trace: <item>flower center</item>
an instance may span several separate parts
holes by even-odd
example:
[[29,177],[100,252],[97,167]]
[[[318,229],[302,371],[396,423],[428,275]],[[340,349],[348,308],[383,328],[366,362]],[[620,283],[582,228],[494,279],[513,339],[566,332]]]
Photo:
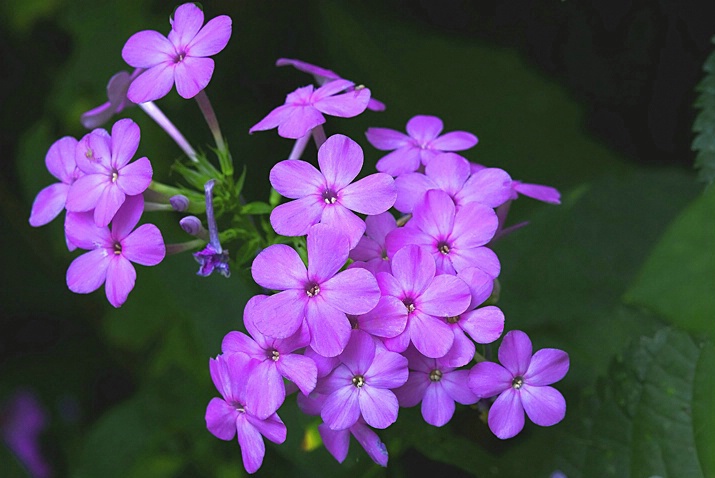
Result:
[[117,255],[121,255],[122,251],[122,247],[120,243],[118,242],[114,244],[114,254]]
[[318,284],[312,283],[309,288],[306,289],[306,293],[309,297],[313,297],[319,294],[320,292],[320,288]]
[[386,249],[383,249],[381,254],[382,260],[387,261],[389,260]]
[[450,250],[449,244],[445,241],[440,241],[437,246],[440,253],[445,254],[449,254]]
[[271,359],[274,361],[278,361],[280,357],[280,353],[276,350],[273,350],[271,353]]
[[411,298],[406,298],[402,301],[408,311],[408,313],[413,313],[416,309],[416,308],[414,304],[414,300]]
[[429,377],[430,381],[435,382],[439,381],[442,377],[442,373],[439,369],[435,369],[430,372]]
[[111,180],[112,183],[116,183],[116,182],[118,178],[118,172],[113,170]]
[[323,201],[327,204],[335,204],[337,201],[337,194],[333,191],[329,189],[326,189],[322,194]]
[[361,375],[357,375],[352,378],[352,384],[358,388],[360,388],[364,385],[365,381],[365,378]]
[[455,324],[456,323],[460,320],[460,316],[449,316],[451,317],[446,317],[446,319],[447,323],[451,324]]
[[524,378],[522,376],[518,376],[513,379],[512,383],[512,387],[516,390],[518,390],[523,386],[524,382]]
[[181,53],[180,51],[174,59],[175,64],[176,63],[180,63],[185,59],[186,55],[186,53],[182,51]]

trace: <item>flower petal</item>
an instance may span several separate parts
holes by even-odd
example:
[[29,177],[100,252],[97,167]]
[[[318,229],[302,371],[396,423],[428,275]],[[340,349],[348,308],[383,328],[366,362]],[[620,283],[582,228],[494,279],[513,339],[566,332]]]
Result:
[[249,129],[249,133],[253,133],[255,131],[260,131],[272,129],[276,127],[280,124],[286,121],[293,111],[294,107],[293,105],[281,105],[273,110],[259,122]]
[[261,467],[265,452],[265,445],[262,437],[258,430],[249,422],[244,414],[238,414],[236,421],[238,440],[241,450],[242,458],[244,467],[248,473],[255,473]]
[[257,329],[263,334],[270,337],[279,338],[285,338],[291,336],[300,328],[304,318],[305,301],[307,298],[304,290],[290,289],[273,295],[268,297],[255,307],[255,324]]
[[111,183],[105,175],[101,174],[88,174],[77,179],[68,190],[66,204],[67,210],[73,212],[84,212],[89,211],[95,208],[105,188]]
[[[290,105],[288,112],[289,114],[282,115],[282,120],[278,125],[278,133],[281,137],[293,139],[297,139],[306,135],[313,128],[326,122],[325,117],[316,108],[311,105]],[[252,128],[252,130],[257,129],[257,125]]]
[[430,315],[441,318],[446,317],[456,316],[464,312],[467,308],[471,300],[471,295],[468,286],[458,277],[447,275],[438,275],[431,283],[424,293],[420,295],[417,307],[424,312]]
[[395,395],[391,390],[383,389],[365,385],[358,394],[360,411],[365,422],[369,425],[375,428],[382,429],[386,428],[395,422],[397,418],[399,408],[399,404]]
[[518,434],[523,428],[524,424],[524,410],[518,392],[511,388],[509,388],[496,399],[491,408],[488,415],[488,424],[493,433],[500,439],[506,439],[511,438]]
[[132,196],[141,194],[148,188],[151,182],[153,173],[152,167],[150,161],[145,156],[122,168],[118,175],[116,183],[119,188],[127,195]]
[[373,309],[357,318],[360,330],[364,330],[370,334],[380,337],[395,337],[404,331],[407,321],[407,310],[402,302],[395,297],[387,295],[381,296],[378,303]]
[[303,394],[307,395],[311,393],[315,387],[317,382],[317,368],[315,362],[311,359],[302,355],[296,354],[289,354],[285,355],[281,355],[276,364],[278,369],[283,376],[297,385]]
[[397,191],[395,187],[393,178],[389,175],[384,173],[376,173],[368,176],[344,188],[340,194],[340,202],[349,209],[362,214],[374,215],[384,213],[394,205],[397,195]]
[[314,166],[307,162],[299,160],[285,160],[276,164],[271,170],[269,176],[270,183],[277,192],[288,198],[295,199],[304,197],[313,194],[322,193],[326,186],[324,177]]
[[408,245],[395,252],[392,261],[392,274],[399,283],[401,288],[408,297],[413,300],[422,295],[432,282],[436,271],[436,268],[433,257],[424,249],[416,245]]
[[116,122],[112,128],[111,138],[112,142],[111,158],[111,166],[115,169],[122,169],[133,157],[137,151],[140,140],[140,130],[138,125],[130,119],[123,119]]
[[358,419],[360,415],[360,406],[358,400],[358,389],[351,384],[347,384],[331,393],[326,399],[321,412],[321,417],[329,428],[336,430],[346,429],[353,425]]
[[54,177],[67,184],[71,184],[74,180],[74,175],[76,167],[75,154],[78,142],[74,137],[66,136],[52,143],[47,153],[45,159],[45,163],[48,170]]
[[559,349],[546,348],[537,351],[531,359],[528,369],[524,375],[525,382],[532,386],[540,386],[549,385],[562,379],[566,374],[569,368],[569,357],[567,353]]
[[316,224],[309,229],[306,240],[308,259],[308,276],[309,280],[322,284],[333,277],[343,266],[348,259],[349,247],[348,237],[336,228],[323,224]]
[[454,334],[449,326],[442,320],[426,314],[417,311],[412,313],[407,327],[409,331],[411,340],[419,352],[428,357],[433,358],[437,358],[445,356],[449,351],[453,344],[454,338]]
[[204,15],[202,10],[193,3],[186,3],[175,9],[172,21],[172,30],[169,35],[169,40],[177,47],[185,47],[194,38],[199,31],[204,21]]
[[455,401],[464,405],[468,405],[476,403],[480,398],[469,388],[469,370],[454,370],[443,374],[442,378],[440,382],[445,392]]
[[363,151],[357,143],[345,135],[336,134],[329,137],[323,144],[318,151],[318,163],[322,174],[325,178],[328,188],[332,189],[336,193],[350,184],[357,176],[362,168],[363,162]]
[[248,380],[246,390],[247,396],[261,398],[252,401],[251,413],[262,420],[274,414],[283,403],[285,398],[286,392],[283,379],[276,366],[275,362],[269,359],[261,362],[252,370],[250,376],[242,379]]
[[64,209],[68,192],[71,186],[61,183],[55,183],[41,190],[37,195],[33,203],[29,220],[30,226],[37,227],[47,224],[57,217]]
[[425,145],[437,137],[443,129],[443,123],[441,119],[435,116],[417,115],[409,120],[406,126],[407,133],[418,142]]
[[280,444],[284,442],[287,436],[287,430],[285,425],[277,414],[274,414],[264,420],[260,420],[250,415],[246,416],[248,420],[262,435],[273,443]]
[[461,327],[466,331],[475,342],[482,344],[492,343],[500,337],[504,328],[504,314],[497,306],[488,306],[483,308],[467,312],[461,315],[460,323]]
[[142,103],[156,100],[162,98],[168,94],[174,84],[174,73],[175,65],[172,59],[155,65],[149,68],[137,77],[131,84],[127,93],[128,99],[134,103]]
[[350,440],[350,433],[348,429],[338,430],[333,430],[324,423],[323,423],[318,426],[318,430],[325,447],[332,456],[340,463],[344,461],[348,453]]
[[281,244],[274,244],[261,251],[255,259],[252,264],[251,270],[253,278],[259,285],[272,290],[301,289],[302,294],[306,293],[302,290],[308,281],[307,271],[305,266],[297,252],[289,246]]
[[339,310],[347,314],[357,315],[366,313],[373,309],[377,304],[380,298],[380,290],[376,280],[370,272],[364,269],[356,268],[342,271],[329,280],[321,284],[321,289],[320,296],[329,304]]
[[203,57],[215,55],[224,49],[230,39],[232,31],[232,22],[231,18],[225,15],[220,15],[207,22],[190,42],[187,49],[189,55],[196,57]]
[[430,143],[430,148],[443,151],[460,151],[472,148],[474,146],[478,143],[478,138],[474,135],[470,133],[462,131],[453,131],[455,132],[450,132],[436,138]]
[[311,195],[279,205],[271,211],[270,218],[271,225],[277,234],[288,236],[302,236],[307,234],[310,227],[320,222],[326,209],[325,204],[319,196]]
[[120,256],[111,258],[107,269],[105,290],[108,301],[116,308],[120,307],[126,300],[129,294],[134,287],[136,279],[136,272],[130,261]]
[[450,421],[455,411],[455,402],[445,392],[439,384],[433,384],[427,388],[425,395],[422,402],[421,410],[423,417],[427,423],[437,427],[441,427]]
[[215,65],[214,60],[210,58],[205,58],[188,56],[175,65],[174,74],[174,78],[178,94],[183,98],[188,99],[192,98],[207,86],[211,79]]
[[149,30],[145,30],[136,33],[129,38],[122,49],[122,59],[131,66],[138,68],[150,68],[161,63],[172,61],[176,52],[173,44],[163,35],[157,31]]
[[326,206],[323,210],[321,219],[321,223],[340,229],[349,239],[350,249],[355,247],[362,237],[366,227],[364,221],[347,208],[338,203]]
[[422,200],[415,204],[411,221],[418,228],[427,234],[438,240],[444,240],[448,238],[452,232],[455,221],[455,206],[452,200],[446,192],[435,189],[426,192]]
[[162,235],[158,228],[152,224],[143,224],[126,237],[121,243],[122,247],[122,255],[132,262],[146,266],[153,266],[159,264],[164,258],[166,254],[166,249]]
[[[336,356],[343,352],[350,338],[351,325],[346,315],[342,312],[325,301],[317,300],[309,300],[305,312],[306,321],[310,329],[311,337],[311,341],[310,345],[317,353],[326,357],[331,357]],[[319,296],[314,298],[319,300]]]
[[529,367],[532,355],[532,344],[527,334],[518,330],[512,330],[505,335],[499,348],[498,355],[499,360],[504,367],[515,377],[524,375]]
[[509,371],[499,364],[492,362],[479,362],[472,367],[469,376],[469,388],[479,397],[484,398],[488,398],[499,394],[506,390],[511,388],[514,376]]
[[74,259],[67,270],[66,279],[67,285],[70,290],[76,293],[86,294],[97,290],[105,281],[110,260],[106,250],[102,248],[98,248],[82,255]]
[[374,462],[381,466],[386,467],[388,460],[388,453],[385,445],[380,439],[377,434],[360,420],[357,421],[349,430]]
[[232,440],[236,434],[236,420],[238,413],[235,408],[230,405],[220,398],[216,397],[209,402],[206,411],[205,418],[207,429],[216,437],[223,440]]
[[106,226],[112,221],[117,212],[125,201],[127,195],[114,183],[106,181],[104,189],[98,199],[94,211],[94,219],[96,224],[101,227]]
[[407,144],[401,147],[379,159],[376,165],[376,169],[380,172],[387,173],[394,177],[404,174],[414,172],[420,167],[420,149],[411,144]]
[[[333,116],[345,118],[350,118],[358,115],[365,111],[369,102],[371,93],[368,88],[361,88],[341,94],[322,98],[314,102],[314,107],[321,112]],[[342,80],[337,80],[327,84],[323,87],[334,84]],[[320,92],[319,88],[316,93]]]
[[367,139],[373,147],[379,150],[390,151],[400,148],[410,143],[410,137],[403,133],[392,129],[385,128],[371,127],[365,133]]
[[525,410],[531,421],[540,426],[551,426],[559,422],[564,418],[566,410],[566,403],[562,394],[551,386],[535,387],[525,384],[520,390],[521,401]]

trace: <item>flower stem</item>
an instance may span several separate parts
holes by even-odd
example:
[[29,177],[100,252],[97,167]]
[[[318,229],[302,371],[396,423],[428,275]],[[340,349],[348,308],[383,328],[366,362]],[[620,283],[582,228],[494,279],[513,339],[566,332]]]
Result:
[[181,243],[171,244],[166,244],[166,249],[167,255],[170,255],[189,251],[201,247],[205,242],[201,239],[194,239],[194,240]]
[[153,119],[177,144],[193,162],[197,162],[196,158],[197,154],[185,138],[174,125],[156,105],[152,102],[139,103],[139,107]]
[[290,154],[288,159],[300,159],[311,136],[311,133],[308,133],[302,137],[297,139]]
[[227,151],[226,145],[224,141],[216,115],[208,98],[204,90],[201,90],[195,97],[201,111],[211,131],[218,149],[222,153],[226,153]]
[[324,129],[322,125],[318,125],[312,129],[312,133],[317,149],[319,149],[326,140],[326,135]]

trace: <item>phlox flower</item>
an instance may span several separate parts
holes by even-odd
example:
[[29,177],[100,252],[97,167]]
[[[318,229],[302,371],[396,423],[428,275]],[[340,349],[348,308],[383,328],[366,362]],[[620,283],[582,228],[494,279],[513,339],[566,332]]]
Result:
[[[29,220],[30,226],[37,227],[45,225],[54,219],[65,209],[68,193],[72,185],[83,173],[76,167],[75,153],[78,142],[75,138],[67,136],[54,142],[46,154],[45,163],[49,172],[60,181],[44,188],[38,194],[33,203]],[[67,245],[70,250],[74,250],[75,246],[67,239]]]
[[394,208],[404,213],[411,213],[415,204],[421,200],[427,190],[439,189],[447,193],[452,199],[458,208],[470,202],[478,202],[494,208],[509,200],[513,193],[511,177],[504,171],[498,168],[484,168],[472,174],[469,163],[465,158],[454,153],[444,153],[436,156],[425,168],[424,174],[416,172],[402,175],[396,178],[395,185],[398,193]]
[[82,114],[80,119],[83,126],[88,129],[92,129],[97,128],[106,122],[114,115],[119,113],[133,104],[126,96],[131,82],[144,70],[140,69],[136,69],[130,74],[125,71],[121,71],[112,76],[107,85],[107,95],[108,101]]
[[242,353],[234,353],[227,355],[221,355],[209,361],[211,377],[222,398],[215,397],[208,404],[205,416],[207,429],[216,437],[228,441],[237,436],[241,451],[244,467],[248,473],[254,473],[261,467],[265,453],[265,445],[262,436],[279,445],[285,441],[287,433],[286,427],[278,415],[274,413],[263,419],[256,416],[254,410],[261,397],[249,392],[246,379],[253,374],[260,362]]
[[93,217],[97,226],[103,227],[108,225],[127,197],[141,194],[146,190],[151,182],[153,172],[150,162],[145,156],[131,163],[130,162],[137,150],[140,139],[140,128],[131,119],[122,119],[113,124],[111,137],[104,129],[96,129],[84,137],[78,145],[75,157],[78,167],[84,174],[74,182],[68,193],[66,207],[69,212],[85,212],[94,209]]
[[407,134],[387,128],[368,128],[366,135],[369,142],[377,149],[392,152],[380,159],[377,163],[377,170],[395,176],[417,171],[421,165],[425,166],[437,155],[444,152],[460,151],[472,148],[478,141],[477,137],[470,133],[462,131],[450,132],[440,136],[443,129],[443,121],[435,116],[418,115],[410,119],[406,126]]
[[447,364],[443,358],[428,358],[418,352],[413,346],[403,353],[408,358],[409,378],[405,384],[394,391],[402,407],[412,407],[421,402],[421,413],[426,422],[434,426],[441,427],[450,421],[455,411],[455,402],[465,405],[476,403],[479,399],[468,387],[469,370],[459,370]]
[[255,326],[255,307],[267,297],[258,295],[251,298],[244,309],[243,322],[250,337],[240,332],[234,331],[225,336],[222,343],[222,353],[227,354],[241,352],[260,361],[252,372],[247,388],[247,393],[262,397],[256,402],[253,414],[260,418],[265,418],[276,412],[285,399],[286,392],[283,377],[296,384],[303,394],[307,395],[315,388],[317,377],[317,368],[315,362],[308,357],[293,352],[307,346],[310,341],[310,334],[305,324],[293,335],[282,340],[264,336]]
[[289,160],[281,161],[272,168],[269,176],[271,184],[282,196],[297,200],[278,205],[271,213],[270,222],[277,233],[286,236],[298,236],[305,235],[310,227],[318,222],[338,228],[348,237],[351,249],[355,247],[365,231],[365,223],[353,211],[363,214],[374,215],[387,211],[394,203],[396,196],[394,181],[389,175],[381,173],[372,174],[353,183],[363,166],[363,152],[359,145],[347,136],[337,134],[328,138],[318,151],[318,161],[320,171],[307,162],[299,160]]
[[362,267],[370,271],[374,274],[381,272],[391,272],[390,262],[385,245],[385,238],[389,232],[397,228],[396,220],[390,212],[385,212],[380,214],[367,216],[365,220],[366,227],[365,234],[354,248],[350,252],[350,258],[355,262],[349,267]]
[[[209,228],[209,241],[205,247],[200,251],[193,253],[193,256],[200,265],[197,275],[206,277],[217,271],[225,277],[230,278],[229,251],[224,249],[221,244],[217,225],[214,213],[213,200],[213,189],[217,180],[211,179],[204,184],[207,223]],[[187,223],[188,228],[193,226]],[[201,226],[200,221],[197,225]]]
[[[276,62],[276,66],[282,66],[289,65],[299,70],[313,75],[319,86],[320,86],[331,81],[343,79],[337,73],[312,64],[295,59],[280,58]],[[385,111],[385,104],[374,98],[370,98],[367,108],[373,111]]]
[[281,137],[296,139],[303,137],[313,128],[326,122],[324,114],[337,117],[350,118],[361,114],[367,107],[370,97],[370,90],[366,88],[355,88],[354,83],[347,80],[339,79],[327,83],[316,89],[311,85],[302,87],[287,95],[285,104],[274,109],[262,120],[249,129],[250,133],[278,128],[278,133]]
[[505,335],[498,352],[499,361],[502,365],[491,362],[479,362],[470,370],[469,385],[472,391],[480,397],[487,398],[498,395],[491,407],[488,417],[488,426],[496,436],[502,439],[510,438],[518,434],[524,426],[524,411],[532,421],[541,426],[551,426],[561,421],[565,417],[566,405],[564,398],[560,392],[549,385],[562,379],[569,369],[569,358],[566,352],[556,349],[541,349],[532,355],[532,344],[528,336],[523,331],[513,330]]
[[[397,352],[405,351],[411,341],[423,355],[435,358],[444,356],[453,345],[454,335],[443,318],[460,314],[466,310],[471,299],[468,287],[460,278],[450,275],[436,275],[436,268],[434,260],[428,251],[416,245],[407,245],[395,253],[392,262],[392,273],[378,272],[377,279],[383,296],[389,296],[399,299],[392,304],[401,312],[407,311],[407,325],[402,333],[393,338],[387,338],[383,341],[388,349]],[[390,313],[386,306],[385,315]]]
[[408,377],[407,359],[400,354],[377,347],[373,338],[365,332],[355,331],[351,336],[350,340],[340,357],[341,363],[319,385],[321,392],[327,395],[321,411],[321,416],[328,427],[334,430],[342,430],[352,427],[361,416],[367,424],[375,428],[384,429],[396,421],[399,407],[397,398],[391,390],[404,384]]
[[48,426],[48,415],[33,392],[23,389],[13,392],[4,403],[0,403],[0,435],[10,451],[16,456],[18,460],[26,469],[28,475],[34,478],[48,478],[53,476],[53,471],[42,451],[41,435]]
[[210,57],[223,50],[231,36],[232,24],[230,17],[223,15],[214,18],[204,25],[204,15],[202,10],[193,3],[186,3],[176,9],[171,23],[172,29],[167,38],[157,31],[149,30],[136,33],[128,39],[122,50],[122,57],[132,67],[146,69],[130,84],[127,96],[134,104],[157,100],[167,95],[175,83],[178,95],[186,99],[193,98],[208,85],[214,70],[214,61]]
[[91,213],[69,213],[65,226],[67,237],[80,248],[91,251],[76,258],[69,266],[66,277],[69,289],[77,293],[89,293],[95,291],[104,283],[107,298],[114,307],[119,307],[124,303],[135,284],[136,272],[131,262],[147,266],[154,266],[161,262],[165,256],[166,250],[162,236],[158,228],[152,224],[144,224],[133,230],[142,215],[144,203],[143,196],[129,196],[115,216],[111,227],[100,227],[95,224]]
[[458,210],[449,195],[441,190],[429,190],[413,209],[413,216],[405,226],[390,232],[385,239],[389,256],[408,244],[418,244],[430,252],[436,262],[438,271],[442,273],[453,274],[469,267],[478,267],[493,277],[497,277],[500,271],[500,265],[496,254],[485,245],[493,238],[498,226],[498,219],[494,209],[477,202],[468,203]]
[[253,262],[251,270],[254,280],[260,285],[268,289],[282,291],[261,301],[255,309],[255,326],[262,334],[276,338],[286,338],[297,332],[305,319],[310,331],[310,345],[317,353],[329,357],[341,354],[349,339],[351,327],[346,314],[356,315],[363,314],[373,309],[380,299],[380,291],[373,275],[365,269],[356,268],[339,272],[347,260],[349,249],[347,237],[335,228],[318,223],[308,231],[307,240],[308,265],[307,269],[297,252],[288,246],[280,244],[272,245],[262,251]]

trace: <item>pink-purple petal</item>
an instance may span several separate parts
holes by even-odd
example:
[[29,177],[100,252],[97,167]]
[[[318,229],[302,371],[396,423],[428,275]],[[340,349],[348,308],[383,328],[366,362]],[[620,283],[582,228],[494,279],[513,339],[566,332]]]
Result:
[[202,9],[193,3],[185,3],[174,10],[173,19],[170,19],[172,26],[172,30],[169,35],[169,38],[176,47],[181,47],[187,45],[195,36],[199,31],[204,21],[204,15]]
[[271,170],[269,176],[270,183],[276,191],[285,197],[293,199],[301,198],[313,194],[321,194],[325,188],[325,178],[314,166],[307,162],[299,160],[285,160],[276,164]]
[[486,361],[475,364],[470,371],[469,378],[469,386],[473,393],[482,398],[488,398],[500,394],[506,390],[511,388],[514,376],[502,366],[496,363]]
[[[317,110],[325,114],[345,118],[350,118],[358,115],[365,111],[369,102],[371,93],[368,88],[361,88],[341,94],[327,97],[315,101],[314,105]],[[336,83],[341,80],[336,80],[325,85],[327,86]]]
[[316,89],[314,93],[311,96],[311,100],[314,102],[330,97],[353,87],[354,83],[346,79],[338,78],[333,81],[324,83],[323,85]]
[[461,327],[466,331],[475,342],[482,344],[492,343],[500,337],[504,328],[504,314],[497,306],[488,306],[483,308],[478,309],[464,313],[461,317],[460,322]]
[[98,289],[105,281],[110,260],[105,249],[99,248],[86,253],[74,259],[67,271],[66,278],[67,286],[72,292],[84,294],[92,292]]
[[340,134],[336,134],[329,137],[323,144],[318,151],[318,163],[322,174],[325,178],[328,188],[331,188],[336,193],[350,184],[360,172],[363,164],[363,151],[357,143],[345,135]]
[[392,274],[400,285],[400,288],[413,300],[422,294],[429,287],[433,280],[436,272],[436,268],[433,257],[424,249],[416,245],[407,245],[394,253],[392,261]]
[[376,280],[370,272],[364,269],[356,268],[343,271],[321,285],[321,289],[320,296],[328,303],[337,309],[347,314],[357,315],[366,313],[373,309],[377,304],[380,298],[380,290]]
[[116,182],[117,186],[127,195],[132,196],[141,194],[148,188],[151,182],[153,173],[152,167],[150,162],[147,157],[142,157],[122,168],[118,175]]
[[279,205],[272,210],[270,217],[270,221],[273,228],[277,234],[288,236],[302,236],[307,234],[310,227],[320,222],[326,208],[324,203],[320,197],[312,196],[308,196]]
[[140,129],[138,125],[130,119],[122,119],[113,124],[111,135],[111,166],[115,169],[122,169],[132,159],[136,152],[140,141]]
[[388,151],[397,149],[409,144],[410,137],[401,132],[391,129],[386,128],[370,127],[366,132],[366,137],[372,146],[379,150]]
[[512,181],[510,176],[504,170],[497,168],[485,168],[472,175],[465,183],[463,188],[455,197],[459,204],[463,205],[476,201],[492,208],[496,207],[504,203],[512,197]]
[[143,224],[126,237],[121,243],[122,249],[122,255],[132,262],[146,266],[153,266],[159,264],[164,258],[166,254],[166,250],[163,238],[158,228],[152,224]]
[[407,144],[382,157],[376,164],[376,169],[380,172],[387,173],[394,177],[404,174],[414,172],[420,167],[420,160],[419,149],[411,144]]
[[358,389],[348,382],[345,386],[337,389],[328,396],[321,411],[321,417],[324,421],[331,429],[336,430],[346,429],[353,425],[358,419],[360,415],[360,406],[358,400]]
[[406,214],[412,212],[415,206],[423,197],[427,190],[434,189],[438,189],[438,187],[432,179],[421,173],[414,172],[401,175],[395,179],[395,187],[397,191],[397,196],[394,205],[395,209]]
[[410,371],[408,380],[402,386],[395,389],[394,392],[401,407],[412,407],[420,403],[425,393],[431,382],[427,374],[421,371]]
[[399,406],[398,400],[392,391],[367,385],[363,387],[358,395],[359,401],[359,408],[363,418],[367,424],[375,428],[382,429],[386,428],[395,422],[397,418]]
[[210,58],[205,58],[188,56],[175,65],[174,76],[177,92],[182,98],[189,99],[195,96],[208,85],[212,76],[215,67],[214,60]]
[[85,212],[94,209],[101,196],[108,184],[112,184],[108,180],[107,176],[100,174],[90,174],[78,178],[71,186],[67,194],[66,207],[68,211],[75,212]]
[[322,211],[321,223],[340,229],[348,238],[351,249],[355,247],[363,235],[366,227],[364,221],[351,211],[338,202],[327,206]]
[[499,360],[504,367],[514,376],[523,376],[529,368],[532,355],[532,344],[527,334],[519,330],[512,330],[505,335],[499,348],[498,355]]
[[553,204],[561,204],[559,191],[552,187],[541,185],[523,183],[515,181],[513,187],[518,193],[541,201]]
[[296,251],[287,245],[280,244],[276,244],[268,247],[259,253],[252,263],[251,271],[254,280],[263,287],[274,290],[297,289],[303,288],[306,284],[308,279],[307,272],[305,265]]
[[471,300],[471,295],[468,287],[464,281],[457,277],[448,275],[438,275],[420,297],[418,307],[427,314],[439,317],[444,317],[457,316],[466,310]]
[[347,260],[349,251],[349,246],[348,237],[336,228],[323,224],[316,224],[310,228],[307,235],[306,242],[308,257],[308,276],[310,280],[320,284],[332,278],[345,264]]
[[249,134],[258,131],[268,130],[276,127],[283,122],[287,120],[294,110],[294,105],[281,105],[273,110],[259,122],[249,129]]
[[516,390],[510,388],[500,395],[492,405],[488,415],[488,424],[493,433],[500,439],[506,439],[514,437],[523,429],[524,423],[524,410],[520,399],[519,394]]
[[239,412],[233,407],[220,398],[216,397],[209,402],[206,410],[205,417],[206,424],[208,431],[218,438],[224,440],[232,440],[236,434],[236,418]]
[[377,349],[373,360],[369,368],[365,373],[365,378],[371,387],[390,389],[396,388],[402,386],[407,380],[409,375],[408,368],[408,360],[403,356],[398,353]]
[[332,456],[340,463],[344,461],[348,453],[350,440],[350,433],[348,429],[338,430],[333,430],[324,423],[323,423],[318,426],[318,430],[325,447]]
[[344,313],[325,301],[315,300],[309,300],[305,312],[306,321],[310,329],[311,337],[311,341],[310,345],[317,353],[326,357],[331,357],[336,356],[343,352],[350,338],[351,325],[347,317]]
[[240,353],[244,353],[252,357],[257,358],[261,356],[265,357],[265,351],[250,337],[243,333],[236,331],[231,331],[226,335],[222,341],[221,349],[223,354]]
[[422,401],[421,412],[426,422],[433,426],[440,427],[444,425],[450,421],[455,411],[455,402],[447,395],[439,384],[433,384],[427,388]]
[[433,358],[437,358],[445,356],[449,351],[452,346],[454,339],[454,334],[449,326],[442,320],[426,314],[417,311],[411,314],[408,328],[411,340],[419,352],[428,357]]
[[534,387],[524,383],[524,386],[519,390],[522,404],[531,421],[540,426],[551,426],[559,422],[564,418],[566,410],[566,404],[563,395],[557,390],[550,386]]
[[253,369],[249,377],[243,377],[243,380],[247,380],[247,385],[246,392],[248,396],[261,398],[253,401],[252,406],[251,413],[261,420],[265,419],[276,412],[283,402],[286,394],[285,387],[282,376],[277,369],[274,360],[264,360]]
[[444,373],[440,382],[444,390],[453,401],[464,405],[468,405],[476,403],[480,398],[469,388],[469,370],[454,370],[447,373]]
[[250,415],[247,415],[247,419],[262,435],[273,443],[280,444],[284,442],[287,436],[287,430],[285,425],[277,414],[273,414],[264,420],[260,420]]
[[340,194],[340,200],[343,205],[349,209],[362,214],[373,215],[384,213],[394,205],[397,195],[397,191],[395,187],[393,178],[389,175],[384,173],[374,173],[344,188]]
[[64,210],[67,197],[70,186],[62,183],[55,183],[41,190],[37,195],[33,203],[29,220],[30,225],[34,227],[38,227],[46,224],[50,222],[54,219]]
[[128,196],[114,217],[111,228],[112,242],[121,241],[130,234],[138,223],[143,213],[144,207],[144,200],[142,195]]
[[187,50],[190,55],[196,57],[203,57],[215,55],[224,49],[230,39],[232,31],[232,22],[231,18],[225,15],[220,15],[210,20],[189,42]]
[[411,221],[418,228],[427,234],[439,240],[446,239],[452,232],[455,220],[455,206],[452,200],[446,192],[437,189],[427,191],[422,200],[415,204]]
[[54,177],[67,184],[71,184],[74,180],[74,172],[76,167],[75,154],[78,142],[74,137],[66,136],[54,142],[50,147],[45,158],[45,163],[48,170]]
[[459,273],[470,267],[476,267],[478,268],[493,278],[496,278],[500,273],[500,263],[495,251],[485,246],[480,247],[452,250],[449,255],[452,264],[455,270]]
[[532,357],[528,369],[524,375],[525,381],[532,386],[540,386],[549,385],[562,379],[568,371],[570,363],[568,354],[560,349],[545,348],[537,351]]
[[358,422],[351,427],[350,431],[366,452],[374,462],[381,466],[386,467],[388,460],[388,453],[384,443],[379,438],[377,434],[365,424],[362,421],[358,420]]
[[130,261],[120,256],[110,259],[106,275],[106,281],[105,288],[106,296],[111,305],[118,308],[125,302],[129,294],[134,287],[136,279],[136,272]]
[[443,151],[460,151],[472,148],[474,146],[478,143],[478,138],[474,135],[470,133],[462,131],[453,131],[455,132],[450,132],[436,138],[429,144],[431,148]]
[[94,217],[95,223],[99,226],[107,226],[113,219],[115,215],[126,199],[126,194],[114,183],[108,181],[98,199],[94,211]]
[[419,143],[425,144],[434,139],[440,134],[443,128],[443,124],[442,120],[435,116],[417,115],[409,120],[406,126],[406,130],[409,135]]
[[254,473],[261,467],[265,452],[265,445],[262,436],[252,423],[249,422],[245,414],[238,414],[236,421],[238,440],[241,450],[242,458],[244,467],[248,473]]
[[139,68],[150,68],[160,63],[172,61],[175,54],[175,49],[171,42],[164,36],[157,31],[147,30],[136,33],[129,38],[122,49],[122,58],[131,66]]
[[[278,125],[278,133],[281,137],[293,139],[297,139],[303,137],[313,128],[326,122],[325,117],[316,108],[311,105],[291,105],[289,112]],[[256,129],[255,125],[252,129]]]
[[291,336],[300,328],[304,318],[305,300],[306,298],[305,291],[298,289],[291,289],[269,296],[256,306],[255,311],[255,324],[257,329],[263,334],[270,337],[279,338],[285,338]]
[[380,299],[377,305],[369,312],[358,317],[359,329],[379,337],[395,337],[404,331],[407,321],[407,310],[402,302],[394,296],[383,295]]
[[172,60],[168,60],[150,67],[135,79],[131,84],[127,93],[127,97],[134,103],[142,103],[156,100],[162,98],[168,94],[174,84],[174,73],[175,65]]
[[286,354],[280,356],[276,364],[279,371],[284,377],[296,384],[303,394],[307,395],[311,393],[315,387],[317,382],[317,367],[314,361],[308,357],[297,354]]

